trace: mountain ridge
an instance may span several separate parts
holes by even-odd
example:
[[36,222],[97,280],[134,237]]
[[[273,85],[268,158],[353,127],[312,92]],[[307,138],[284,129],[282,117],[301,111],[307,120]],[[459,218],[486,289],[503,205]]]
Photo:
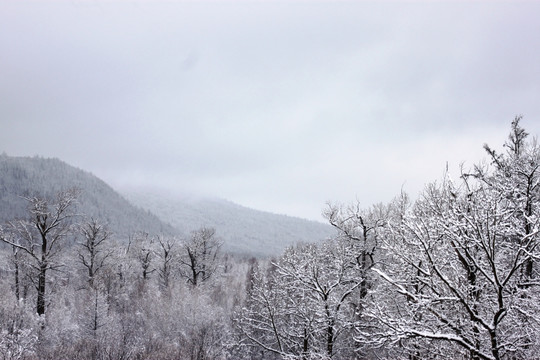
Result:
[[311,220],[253,209],[240,205],[229,200],[213,197],[200,197],[188,195],[164,195],[158,190],[147,189],[143,191],[132,191],[124,192],[123,195],[136,205],[149,210],[184,233],[188,233],[202,226],[208,226],[216,228],[217,234],[225,240],[225,248],[231,252],[245,253],[251,243],[257,243],[259,246],[257,250],[251,248],[251,252],[262,256],[277,255],[288,246],[300,243],[321,241],[333,235],[335,230],[329,225]]
[[117,237],[126,239],[136,231],[144,231],[149,233],[186,237],[193,231],[203,226],[215,227],[217,236],[223,240],[223,250],[228,252],[263,257],[279,255],[286,247],[302,242],[316,242],[332,236],[334,230],[328,225],[314,221],[252,209],[227,200],[214,197],[201,197],[190,194],[183,196],[160,193],[156,190],[145,188],[140,190],[123,192],[113,188],[100,178],[85,170],[72,166],[57,158],[9,156],[4,153],[0,155],[0,223],[27,216],[27,204],[23,197],[36,195],[48,198],[52,198],[60,191],[76,186],[82,190],[79,202],[82,212],[88,216],[106,222]]
[[52,200],[57,193],[74,187],[82,190],[79,197],[77,211],[88,217],[93,217],[108,224],[117,237],[126,238],[135,231],[146,231],[173,235],[179,233],[176,229],[160,220],[157,216],[132,204],[105,182],[88,171],[72,166],[57,158],[44,158],[39,156],[29,157],[8,156],[4,154],[0,154],[0,222],[5,222],[17,218],[27,217],[27,203],[23,197],[37,196]]

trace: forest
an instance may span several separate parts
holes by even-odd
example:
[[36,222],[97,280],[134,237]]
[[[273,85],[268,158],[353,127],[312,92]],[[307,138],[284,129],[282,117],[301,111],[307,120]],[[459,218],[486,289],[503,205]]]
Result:
[[441,179],[427,184],[419,197],[413,200],[405,193],[398,194],[393,201],[364,208],[359,200],[348,204],[327,204],[323,214],[335,231],[336,235],[319,242],[298,244],[271,258],[244,256],[223,251],[218,233],[211,227],[202,226],[185,237],[141,230],[124,237],[112,232],[103,220],[76,212],[81,196],[79,188],[66,188],[53,195],[25,195],[26,213],[3,223],[0,228],[0,359],[365,359],[533,359],[540,353],[539,233],[540,217],[540,147],[520,124],[521,116],[512,121],[508,138],[500,150],[485,144],[486,160],[455,174],[446,173]]

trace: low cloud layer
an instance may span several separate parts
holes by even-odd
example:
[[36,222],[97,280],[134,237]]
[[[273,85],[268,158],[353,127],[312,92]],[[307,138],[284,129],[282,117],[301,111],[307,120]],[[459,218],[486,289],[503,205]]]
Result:
[[366,206],[379,201],[388,201],[403,188],[415,196],[425,183],[440,177],[447,163],[455,171],[463,161],[470,165],[483,157],[482,143],[501,146],[515,115],[524,114],[523,125],[533,134],[539,134],[540,52],[540,3],[448,3],[286,2],[157,2],[143,1],[23,2],[0,1],[0,150],[12,155],[36,155],[57,157],[96,174],[116,187],[155,186],[177,192],[193,192],[217,196],[260,209],[319,220],[325,201],[359,201]]

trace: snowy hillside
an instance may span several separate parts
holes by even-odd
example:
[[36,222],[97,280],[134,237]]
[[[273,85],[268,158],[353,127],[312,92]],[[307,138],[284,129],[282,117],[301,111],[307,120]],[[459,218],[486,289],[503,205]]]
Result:
[[186,234],[202,226],[214,227],[218,236],[224,241],[224,249],[231,252],[266,256],[280,254],[287,246],[298,243],[317,242],[332,236],[335,232],[331,226],[321,223],[284,215],[279,215],[247,208],[223,199],[188,196],[172,195],[157,191],[147,190],[143,191],[129,191],[124,195],[134,204],[150,211]]

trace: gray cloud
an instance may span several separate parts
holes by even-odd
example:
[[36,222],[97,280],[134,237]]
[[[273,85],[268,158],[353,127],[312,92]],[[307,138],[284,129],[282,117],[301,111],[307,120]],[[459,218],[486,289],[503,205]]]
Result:
[[415,195],[425,183],[440,177],[447,161],[456,169],[462,161],[473,162],[481,159],[483,142],[497,146],[503,143],[512,117],[525,114],[524,124],[532,134],[539,134],[540,53],[540,4],[503,2],[379,3],[355,2],[160,2],[119,0],[71,2],[0,2],[0,150],[9,154],[54,156],[93,172],[115,186],[158,186],[174,191],[195,192],[221,196],[251,207],[317,219],[325,202],[359,200],[366,205],[389,200],[403,187]]

